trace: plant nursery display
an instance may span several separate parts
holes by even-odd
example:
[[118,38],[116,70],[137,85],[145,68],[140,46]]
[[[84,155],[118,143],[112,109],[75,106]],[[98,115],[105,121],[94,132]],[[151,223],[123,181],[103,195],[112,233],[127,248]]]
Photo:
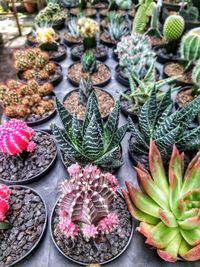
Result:
[[25,122],[15,119],[10,120],[10,121],[0,125],[0,181],[10,184],[21,184],[30,183],[31,181],[40,177],[46,173],[55,161],[57,152],[55,144],[52,138],[48,133],[41,131],[34,131],[31,127],[30,129]]
[[61,129],[55,125],[53,125],[53,133],[62,153],[64,164],[68,166],[73,163],[77,162],[82,165],[92,163],[104,169],[114,170],[123,164],[122,155],[120,144],[127,130],[127,126],[126,124],[118,128],[119,116],[119,105],[118,101],[112,110],[106,122],[104,123],[101,118],[96,96],[94,92],[92,92],[87,103],[87,108],[84,120],[82,124],[76,117],[69,113],[61,103],[57,100],[57,107],[64,129]]
[[[45,204],[42,198],[37,192],[30,188],[22,186],[16,186],[8,187],[1,184],[0,187],[0,215],[0,244],[1,248],[0,253],[0,266],[4,267],[14,265],[26,257],[34,250],[41,240],[44,233],[46,227],[47,217],[47,213]],[[6,228],[6,224],[10,226]]]
[[65,96],[63,100],[63,104],[65,107],[71,114],[76,115],[78,119],[83,120],[85,116],[86,110],[87,102],[91,93],[95,91],[99,107],[100,112],[103,119],[107,118],[107,117],[111,111],[114,105],[114,100],[112,96],[107,92],[106,91],[99,88],[93,86],[91,78],[89,78],[86,80],[82,78],[80,82],[79,88],[73,90]]
[[78,7],[72,8],[70,10],[70,14],[73,15],[77,16],[81,11],[85,16],[90,17],[95,17],[96,13],[97,13],[95,8],[93,8],[87,4],[91,4],[93,2],[92,0],[88,1],[84,0],[79,0],[78,3]]
[[[132,225],[129,214],[126,207],[125,201],[117,191],[118,183],[117,179],[110,173],[103,173],[94,165],[87,165],[84,169],[78,164],[73,164],[68,169],[70,179],[64,181],[61,185],[61,196],[56,204],[52,217],[52,236],[57,247],[65,257],[82,264],[99,263],[108,262],[123,252],[126,248],[131,237],[132,229]],[[75,254],[74,246],[78,248]],[[104,247],[103,251],[101,247]]]
[[81,13],[80,15],[74,16],[71,18],[69,18],[66,27],[67,25],[67,30],[64,34],[64,42],[69,46],[75,45],[77,44],[81,44],[83,41],[82,37],[80,36],[80,32],[79,32],[77,24],[78,24],[78,20],[83,16]]
[[47,53],[42,51],[38,48],[29,48],[27,49],[20,49],[15,51],[14,54],[14,61],[15,67],[18,72],[18,78],[23,81],[27,81],[32,79],[36,79],[36,80],[39,84],[43,84],[47,82],[51,82],[55,85],[59,83],[62,79],[63,77],[62,72],[62,68],[59,64],[49,60],[49,57]]
[[88,50],[92,50],[95,55],[97,59],[104,61],[107,57],[107,48],[102,45],[98,45],[97,43],[97,39],[96,35],[100,30],[98,23],[95,20],[88,18],[83,17],[78,20],[77,27],[79,33],[81,38],[83,39],[83,45],[77,45],[73,47],[72,46],[71,53],[72,59],[77,60],[81,58],[84,52]]
[[106,16],[104,20],[103,18],[100,22],[100,25],[102,30],[107,29],[108,24],[116,23],[121,24],[119,23],[126,24],[127,28],[128,28],[129,24],[128,26],[128,21],[125,17],[121,15],[117,12],[116,11],[112,11],[110,12],[109,12],[107,16]]
[[126,200],[127,206],[133,217],[140,221],[138,231],[146,237],[146,244],[155,247],[159,256],[166,261],[172,262],[176,262],[180,257],[188,261],[195,261],[200,259],[199,247],[200,245],[200,227],[199,218],[200,208],[199,204],[200,196],[200,154],[198,153],[187,166],[185,171],[184,164],[184,155],[179,153],[178,149],[174,146],[169,165],[168,175],[164,169],[162,159],[158,149],[152,139],[150,142],[149,161],[149,172],[139,164],[135,169],[137,176],[138,183],[142,191],[139,190],[129,182],[126,182],[128,193],[123,189],[123,194]]
[[15,80],[10,80],[5,84],[0,85],[0,105],[3,107],[4,113],[8,118],[20,118],[26,121],[30,125],[35,125],[47,120],[54,116],[56,112],[55,107],[55,97],[52,92],[53,88],[52,84],[48,83],[44,83],[43,85],[39,85],[36,80],[30,79],[27,83],[23,83]]
[[68,79],[73,85],[78,86],[80,82],[81,78],[87,79],[90,77],[94,86],[104,86],[110,82],[111,76],[111,71],[109,67],[105,64],[97,61],[95,56],[93,52],[91,50],[87,50],[83,55],[80,63],[79,61],[74,63],[69,66],[67,74]]
[[159,99],[156,93],[156,89],[154,89],[149,99],[145,103],[141,109],[139,117],[139,125],[136,125],[130,118],[128,119],[129,129],[131,132],[131,137],[129,141],[129,152],[131,157],[136,163],[138,162],[146,166],[150,140],[152,137],[159,149],[165,165],[168,163],[170,151],[172,151],[173,145],[176,144],[177,148],[182,152],[188,152],[186,156],[190,156],[189,152],[198,151],[200,148],[200,127],[199,125],[191,129],[190,127],[195,118],[200,111],[200,96],[199,96],[189,103],[183,108],[173,112],[173,104],[171,98],[171,91],[169,90]]
[[124,16],[126,15],[126,10],[130,9],[132,5],[132,1],[130,0],[108,0],[108,8],[100,10],[100,16],[104,17],[107,16],[110,11],[116,11],[120,14]]

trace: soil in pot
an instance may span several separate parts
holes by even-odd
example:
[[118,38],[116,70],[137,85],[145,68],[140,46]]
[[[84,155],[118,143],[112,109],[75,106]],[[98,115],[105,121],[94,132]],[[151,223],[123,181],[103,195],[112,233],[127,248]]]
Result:
[[80,263],[84,265],[94,263],[98,263],[100,264],[112,260],[121,254],[128,244],[132,234],[132,222],[131,217],[127,209],[125,202],[121,196],[115,197],[115,199],[111,207],[112,211],[118,214],[119,218],[119,225],[117,229],[111,233],[106,235],[99,234],[98,237],[87,242],[81,234],[72,241],[71,239],[67,239],[60,231],[58,225],[58,219],[59,221],[58,212],[58,203],[56,206],[52,219],[52,234],[55,242],[60,251],[64,254],[63,255],[72,260]]
[[0,230],[0,267],[11,266],[11,265],[16,266],[15,264],[21,260],[25,257],[36,248],[44,232],[46,225],[47,217],[45,204],[41,198],[36,192],[29,188],[20,186],[15,186],[10,188],[11,190],[11,194],[9,198],[9,209],[7,215],[8,220],[12,226],[10,229],[4,231]]
[[194,98],[194,92],[193,88],[187,88],[180,90],[177,95],[176,98],[176,103],[177,103],[179,107],[183,107],[193,100]]
[[165,45],[166,42],[165,42],[164,38],[160,38],[155,36],[148,36],[150,39],[151,45],[154,46],[160,46]]
[[177,63],[169,63],[164,66],[164,72],[167,77],[178,76],[177,81],[188,84],[192,84],[193,83],[192,79],[192,75],[191,72],[185,72],[185,70],[183,66],[181,64]]
[[[92,49],[92,50],[94,54],[98,60],[102,60],[103,61],[107,59],[107,56],[108,52],[106,47],[102,45],[98,45],[96,48]],[[77,59],[81,59],[81,58],[84,53],[84,49],[83,45],[79,45],[72,47],[71,52],[71,54],[72,58]]]
[[[109,68],[104,64],[99,62],[98,64],[97,62],[97,70],[92,75],[91,73],[91,77],[93,84],[97,86],[103,83],[106,83],[110,80],[111,76],[111,72]],[[80,62],[78,62],[71,65],[68,70],[68,78],[74,82],[75,83],[79,84],[81,77],[87,79],[89,75],[90,74],[82,71],[82,66]]]
[[56,61],[60,61],[65,59],[67,55],[66,49],[64,45],[60,45],[59,44],[58,49],[57,51],[48,51],[49,59],[52,60]]
[[[27,41],[28,45],[37,45],[38,43],[36,39],[36,37],[34,33],[31,33],[27,35]],[[60,41],[60,33],[56,31],[55,32],[55,41],[58,42]]]
[[[87,16],[85,17],[91,17],[96,16],[96,12],[97,13],[95,9],[93,8],[88,8],[82,12]],[[79,8],[77,7],[78,8],[74,8],[70,9],[70,14],[74,16],[76,16],[81,12]]]
[[7,183],[29,183],[33,179],[40,176],[47,171],[47,170],[53,163],[56,157],[57,151],[55,143],[52,137],[48,134],[44,132],[36,131],[34,136],[32,140],[37,144],[36,149],[24,160],[17,155],[0,154],[0,181]]
[[68,46],[69,44],[72,45],[81,44],[83,41],[81,37],[74,37],[70,34],[67,32],[65,32],[64,35],[64,41]]
[[91,5],[91,7],[89,3],[88,6],[88,7],[98,9],[102,9],[106,8],[107,4],[106,6],[106,3],[99,3],[101,2],[94,4],[96,5]]
[[103,32],[100,36],[101,43],[102,41],[105,45],[112,46],[113,46],[117,44],[117,41],[116,40],[112,40],[108,33],[107,32]]
[[[82,105],[79,101],[79,89],[71,91],[64,99],[64,101],[63,103],[66,109],[72,114],[76,115],[78,119],[83,120],[85,117],[86,107]],[[114,100],[112,96],[110,94],[103,90],[96,88],[95,89],[101,115],[102,118],[104,118],[108,116],[112,109],[114,105]]]

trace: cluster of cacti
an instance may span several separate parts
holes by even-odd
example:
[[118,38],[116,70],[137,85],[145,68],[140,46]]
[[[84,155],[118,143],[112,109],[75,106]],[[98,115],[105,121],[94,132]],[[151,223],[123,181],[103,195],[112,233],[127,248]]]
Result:
[[147,36],[135,33],[132,33],[130,36],[126,36],[122,37],[121,41],[117,44],[116,53],[118,54],[120,67],[124,69],[125,74],[128,73],[133,73],[139,79],[143,79],[147,73],[149,69],[150,66],[154,63],[155,59],[155,55],[153,51],[152,50],[151,44],[149,39]]
[[181,257],[188,261],[195,261],[200,259],[200,255],[199,251],[200,245],[200,225],[199,221],[200,207],[200,153],[198,153],[188,165],[186,172],[184,168],[184,155],[179,153],[175,145],[169,163],[168,175],[163,166],[163,162],[160,153],[153,140],[151,140],[149,154],[149,172],[139,164],[135,169],[137,176],[138,183],[142,191],[139,190],[129,182],[126,182],[128,193],[123,189],[123,194],[125,198],[128,208],[133,217],[141,222],[137,230],[147,238],[146,243],[156,248],[159,256],[163,259],[170,262],[176,262]]
[[91,50],[87,50],[89,51],[86,51],[83,55],[81,59],[82,71],[84,72],[88,72],[86,73],[92,74],[96,71],[97,65],[96,58],[94,54]]
[[29,80],[27,84],[13,80],[9,80],[5,85],[0,85],[0,102],[4,108],[4,111],[7,116],[13,118],[23,118],[33,114],[43,115],[45,113],[53,110],[54,106],[54,101],[51,99],[44,99],[43,96],[50,95],[53,90],[52,84],[48,83],[44,83],[43,85],[39,85],[35,80]]
[[169,154],[171,153],[174,143],[181,152],[188,151],[198,151],[200,148],[200,125],[192,129],[189,128],[191,124],[197,115],[200,110],[200,95],[191,102],[181,109],[173,112],[173,103],[171,99],[171,92],[169,89],[164,96],[158,100],[156,93],[156,89],[153,89],[152,93],[149,99],[146,101],[141,110],[139,118],[139,125],[134,124],[130,118],[128,119],[129,127],[132,136],[129,142],[129,150],[134,159],[134,155],[142,155],[147,157],[149,148],[150,139],[153,138],[160,151],[162,157],[166,165],[169,159]]
[[0,187],[0,230],[5,230],[10,228],[10,224],[6,221],[6,214],[9,209],[9,202],[8,204],[9,197],[11,193],[9,188],[5,185],[1,184]]
[[170,42],[173,41],[175,41],[181,37],[184,31],[185,25],[184,19],[181,16],[177,15],[170,15],[165,21],[163,28],[163,34],[165,39]]
[[72,162],[77,162],[83,165],[90,163],[92,163],[105,169],[112,169],[121,166],[123,163],[121,156],[121,151],[120,144],[127,130],[127,125],[124,125],[118,128],[119,116],[119,101],[112,110],[105,124],[103,121],[102,121],[95,92],[92,92],[88,100],[86,114],[82,124],[76,117],[71,115],[57,99],[57,109],[64,127],[64,130],[53,124],[53,133],[58,144],[66,159],[68,159]]
[[117,214],[113,213],[110,208],[115,198],[118,184],[117,179],[111,173],[102,173],[96,166],[88,165],[83,169],[79,164],[74,164],[68,168],[70,179],[64,181],[61,185],[62,195],[59,201],[59,224],[60,230],[64,233],[67,238],[75,238],[78,234],[80,230],[86,239],[95,238],[98,233],[107,234],[113,231],[117,226],[119,221]]
[[84,50],[85,50],[97,47],[96,46],[96,34],[100,31],[99,26],[95,20],[88,18],[87,18],[84,17],[79,19],[77,25],[78,31],[83,39]]
[[7,122],[2,125],[0,125],[0,152],[3,153],[7,153],[11,155],[20,154],[25,150],[28,152],[32,152],[36,149],[36,144],[33,142],[31,140],[34,135],[34,131],[32,128],[28,127],[26,123],[20,120],[15,119],[11,119],[11,120]]
[[49,61],[49,57],[47,53],[46,52],[42,52],[39,48],[27,48],[29,49],[17,50],[14,52],[15,68],[19,71],[24,71],[23,75],[22,75],[25,80],[36,79],[44,80],[48,80],[50,75],[54,74],[56,71],[56,64],[52,62]]
[[79,86],[79,103],[83,105],[83,106],[87,106],[87,102],[91,93],[95,90],[94,89],[91,77],[90,77],[86,80],[83,78],[81,78]]
[[58,44],[55,40],[56,34],[53,28],[43,27],[38,27],[35,33],[36,35],[36,39],[39,44],[40,49],[46,51],[57,51],[58,49]]
[[63,3],[65,7],[73,7],[78,5],[79,1],[80,0],[62,0],[62,4]]
[[61,9],[59,5],[60,4],[54,3],[48,3],[48,5],[43,9],[39,12],[35,19],[36,24],[43,25],[50,25],[57,24],[64,20],[65,20],[66,16],[66,11]]
[[66,26],[67,26],[67,31],[71,36],[75,38],[79,38],[80,37],[80,33],[77,24],[78,26],[78,23],[79,19],[83,17],[83,14],[82,13],[76,16],[72,16],[74,17],[70,18]]

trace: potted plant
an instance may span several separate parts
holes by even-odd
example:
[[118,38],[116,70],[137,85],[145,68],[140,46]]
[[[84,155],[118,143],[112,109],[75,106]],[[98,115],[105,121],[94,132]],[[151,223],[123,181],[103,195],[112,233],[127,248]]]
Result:
[[36,3],[31,0],[23,0],[23,5],[28,13],[34,13],[36,8]]
[[[118,181],[111,173],[102,173],[95,165],[87,165],[84,169],[78,164],[74,164],[68,168],[70,178],[64,181],[61,185],[61,190],[62,194],[59,198],[53,210],[51,221],[51,226],[52,236],[54,243],[58,249],[66,258],[82,265],[100,263],[107,263],[120,255],[127,247],[132,236],[132,224],[129,213],[126,207],[125,201],[117,191]],[[74,247],[78,248],[75,254]],[[102,245],[105,249],[101,250]],[[119,234],[123,231],[123,235]],[[116,244],[113,250],[114,243]]]
[[63,76],[62,71],[62,67],[57,63],[51,62],[47,53],[42,51],[38,48],[30,48],[26,49],[19,49],[14,52],[14,65],[16,69],[18,72],[18,78],[23,81],[27,81],[31,79],[36,79],[39,84],[43,84],[47,82],[51,82],[53,85],[57,85],[62,80]]
[[61,0],[62,7],[63,6],[67,8],[70,8],[78,6],[79,0]]
[[50,60],[59,61],[61,61],[65,59],[67,55],[65,46],[63,44],[59,44],[59,43],[55,41],[56,35],[55,31],[51,28],[42,27],[38,27],[36,30],[36,39],[38,43],[38,47],[43,51],[45,51],[48,53],[49,57]]
[[185,172],[184,163],[184,155],[179,153],[178,149],[174,146],[170,161],[168,175],[163,166],[163,162],[158,148],[151,139],[149,154],[149,172],[140,165],[135,168],[137,175],[138,183],[142,191],[139,190],[129,182],[126,182],[128,193],[123,189],[123,194],[129,210],[134,218],[140,221],[139,227],[137,229],[146,239],[145,243],[155,248],[159,256],[164,260],[170,262],[175,262],[180,259],[188,261],[196,261],[200,259],[199,248],[200,239],[199,226],[199,207],[200,185],[199,175],[200,171],[200,154],[198,153],[188,165]]
[[2,184],[0,186],[0,226],[1,252],[1,257],[0,262],[1,266],[14,266],[27,257],[34,251],[39,244],[41,240],[45,230],[47,222],[47,210],[44,202],[41,196],[34,190],[30,188],[23,186],[14,186],[8,187]]
[[132,5],[132,1],[130,0],[108,0],[108,8],[100,10],[100,12],[99,13],[101,17],[106,17],[110,11],[116,11],[121,15],[125,16],[126,14],[126,10],[130,9]]
[[135,74],[138,78],[139,79],[143,79],[147,73],[149,69],[149,68],[155,60],[155,55],[153,51],[152,50],[149,38],[147,36],[135,33],[133,33],[129,36],[126,36],[122,37],[121,42],[118,43],[115,52],[118,56],[119,60],[119,66],[118,64],[115,70],[116,74],[116,78],[118,82],[127,87],[129,87],[128,73],[135,73]]
[[193,82],[192,79],[192,70],[195,63],[196,62],[200,59],[200,49],[199,45],[200,39],[200,35],[198,29],[200,28],[195,28],[197,29],[192,30],[185,35],[183,37],[181,41],[180,48],[181,59],[180,61],[176,63],[170,62],[164,65],[164,73],[167,77],[171,76],[173,71],[173,75],[179,75],[179,78],[177,79],[177,83],[183,86],[191,86]]
[[[35,47],[39,45],[36,35],[36,33],[34,29],[33,31],[32,31],[27,35],[27,39],[26,43],[28,46]],[[60,41],[60,33],[57,31],[55,31],[54,37],[54,41],[59,43]]]
[[76,115],[79,120],[83,120],[85,117],[86,110],[87,104],[90,94],[94,91],[95,91],[102,119],[106,119],[110,113],[115,103],[113,97],[107,92],[106,91],[99,88],[93,86],[91,78],[90,77],[87,79],[81,78],[79,88],[75,89],[71,91],[65,96],[63,100],[63,104],[65,107],[71,114]]
[[77,26],[78,22],[78,20],[83,16],[81,13],[80,15],[74,16],[71,18],[69,18],[66,27],[67,25],[67,30],[68,31],[64,32],[64,42],[69,46],[78,45],[76,44],[81,44],[83,41],[82,36],[81,38],[80,33]]
[[169,153],[171,153],[174,143],[181,152],[185,152],[189,158],[193,154],[191,153],[198,151],[200,147],[200,137],[199,139],[200,126],[193,126],[191,129],[191,124],[194,120],[200,110],[200,97],[198,97],[181,109],[173,112],[173,104],[171,98],[171,92],[169,89],[161,99],[157,98],[155,89],[154,89],[148,101],[146,101],[141,110],[139,118],[139,124],[137,125],[129,118],[128,120],[131,137],[129,141],[129,154],[134,163],[139,162],[148,169],[148,164],[147,159],[150,139],[153,139],[159,148],[164,164],[167,165],[169,158]]
[[107,48],[102,45],[98,45],[97,42],[96,36],[99,31],[100,31],[99,26],[95,20],[88,18],[83,17],[78,20],[78,31],[80,35],[80,36],[83,40],[83,45],[77,45],[71,48],[71,56],[73,60],[78,60],[82,57],[83,53],[87,50],[92,50],[95,55],[97,59],[103,61],[107,59]]
[[100,21],[100,25],[102,30],[109,28],[107,27],[109,23],[113,23],[118,22],[120,25],[120,23],[125,24],[126,24],[127,28],[129,27],[128,22],[125,17],[120,14],[116,11],[113,11],[109,12],[107,16],[105,17],[106,18]]
[[35,23],[38,25],[42,25],[40,26],[47,25],[51,26],[56,30],[58,30],[63,28],[65,24],[66,14],[67,16],[66,10],[62,10],[59,5],[59,4],[51,2],[49,2],[45,8],[41,10],[35,18]]
[[118,128],[119,114],[119,103],[116,104],[105,123],[102,121],[96,97],[94,92],[92,92],[87,103],[87,109],[84,121],[81,124],[76,117],[71,115],[59,101],[57,101],[57,107],[64,129],[60,129],[55,125],[53,125],[53,134],[62,152],[64,164],[68,166],[73,163],[77,162],[82,165],[86,165],[90,163],[94,164],[104,169],[114,170],[123,164],[120,143],[126,133],[127,125]]
[[32,79],[25,83],[13,80],[10,80],[5,84],[0,85],[0,104],[3,108],[3,111],[6,117],[6,119],[11,118],[16,118],[21,119],[27,122],[29,126],[33,126],[38,125],[47,121],[51,118],[56,114],[55,105],[55,97],[53,93],[53,88],[52,84],[48,83],[44,83],[43,85],[39,85],[36,81]]
[[70,10],[70,14],[76,16],[81,12],[82,13],[86,16],[89,17],[95,17],[96,15],[96,10],[93,8],[87,6],[89,5],[86,5],[92,3],[92,0],[88,1],[84,0],[79,0],[78,7],[72,8]]
[[10,120],[10,121],[0,125],[0,135],[1,139],[0,146],[0,166],[1,174],[0,181],[5,183],[12,184],[24,184],[32,182],[38,179],[48,171],[55,161],[57,153],[56,146],[51,136],[45,132],[41,131],[34,131],[31,127],[30,129],[25,122],[15,119]]
[[[160,89],[165,86],[175,81],[177,77],[171,77],[167,79],[156,81],[155,74],[156,70],[154,62],[150,67],[147,73],[143,79],[139,79],[135,73],[129,73],[128,78],[129,76],[130,89],[126,90],[125,92],[121,94],[120,99],[120,103],[122,112],[127,116],[131,116],[133,120],[137,120],[140,113],[141,109],[144,104],[149,98],[154,88],[156,89],[156,92],[159,98],[160,97],[165,93]],[[174,89],[173,87],[173,92],[178,90],[179,88],[175,87]]]
[[111,71],[109,67],[107,65],[97,61],[95,56],[93,52],[91,50],[87,50],[83,55],[80,63],[79,61],[69,66],[67,75],[68,79],[73,85],[78,86],[82,77],[83,78],[87,79],[89,77],[91,77],[92,83],[93,81],[94,86],[104,86],[110,82],[111,78]]

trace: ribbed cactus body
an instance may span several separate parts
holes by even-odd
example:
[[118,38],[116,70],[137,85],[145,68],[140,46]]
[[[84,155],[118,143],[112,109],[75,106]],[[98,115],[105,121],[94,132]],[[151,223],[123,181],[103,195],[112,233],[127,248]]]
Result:
[[193,70],[192,77],[192,78],[195,85],[200,88],[200,63],[199,61]]
[[178,39],[182,36],[184,29],[185,24],[184,19],[180,16],[176,15],[172,15],[167,18],[164,24],[163,33],[164,36],[166,40],[171,41],[177,40]]

